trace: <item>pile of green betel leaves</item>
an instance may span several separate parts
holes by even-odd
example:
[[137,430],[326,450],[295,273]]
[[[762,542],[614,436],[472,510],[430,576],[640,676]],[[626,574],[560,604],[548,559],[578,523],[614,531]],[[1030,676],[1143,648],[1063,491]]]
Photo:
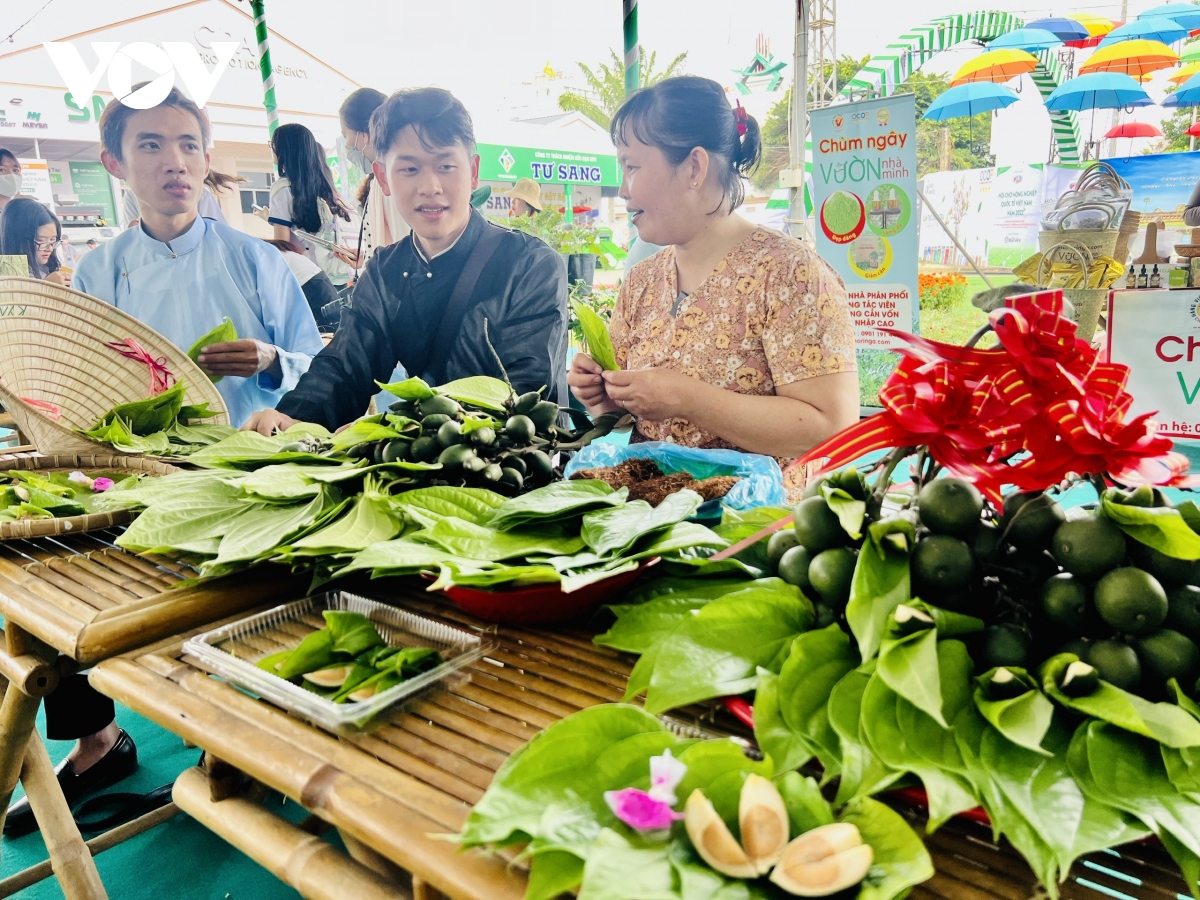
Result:
[[[645,560],[658,556],[691,569],[707,565],[707,558],[730,542],[705,526],[686,521],[699,508],[701,497],[683,490],[655,509],[643,501],[627,501],[626,492],[595,481],[556,482],[510,499],[484,488],[443,486],[410,488],[404,464],[324,464],[288,462],[247,471],[220,469],[178,473],[107,493],[105,507],[144,510],[117,542],[128,550],[186,557],[199,562],[202,576],[227,574],[260,562],[277,562],[312,571],[318,582],[356,571],[371,571],[377,576],[436,573],[435,589],[454,584],[487,588],[536,583],[560,583],[566,592],[638,567]],[[237,436],[280,441],[296,440],[291,432],[273,439],[247,433]],[[719,561],[711,566],[746,571],[737,561]]]
[[[782,772],[818,759],[839,805],[907,785],[921,785],[928,797],[930,831],[954,815],[982,806],[994,826],[1024,856],[1052,899],[1077,858],[1154,834],[1180,867],[1193,896],[1200,896],[1200,724],[1194,648],[1167,658],[1150,641],[1174,607],[1191,598],[1200,550],[1200,515],[1189,501],[1174,508],[1155,492],[1107,490],[1094,514],[1075,510],[1067,520],[1049,496],[1014,495],[993,508],[954,479],[941,478],[910,494],[906,509],[890,513],[872,505],[876,492],[853,471],[834,475],[795,509],[795,527],[755,546],[781,578],[660,579],[644,585],[614,611],[619,619],[596,643],[641,655],[629,681],[627,698],[646,692],[646,708],[655,714],[705,699],[753,692],[756,742]],[[947,584],[949,563],[930,564],[923,550],[946,547],[951,525],[972,540],[993,536],[992,555],[966,553],[969,590]],[[1177,568],[1186,573],[1185,586],[1153,591],[1159,614],[1151,619],[1145,595],[1129,591],[1109,604],[1105,586],[1113,571],[1151,581],[1150,568],[1165,578]],[[1054,567],[1058,559],[1066,571],[1041,575],[1052,587],[1078,580],[1084,594],[1080,619],[1067,621],[1048,600],[1044,582],[1024,575],[1023,566]],[[1143,673],[1132,682],[1095,649],[1121,646]],[[1025,553],[1007,548],[1019,529],[1036,525],[1042,534]],[[1188,650],[1191,639],[1171,633],[1172,642]],[[950,491],[970,502],[943,503]],[[1020,631],[1028,640],[998,642]]]
[[136,484],[139,476],[119,473],[101,472],[88,476],[81,472],[59,472],[15,471],[0,475],[0,522],[28,519],[62,518],[86,515],[96,510],[95,502],[103,493],[119,484],[131,486]]
[[120,452],[175,457],[186,457],[201,449],[237,433],[237,429],[230,426],[205,423],[214,415],[207,405],[187,405],[184,401],[187,386],[181,379],[171,388],[151,398],[118,405],[103,416],[89,430],[80,432],[91,440],[107,444]]
[[255,663],[260,668],[286,680],[298,681],[305,689],[338,703],[363,701],[436,667],[442,662],[439,651],[425,647],[390,647],[365,614],[326,609],[322,614],[327,625],[307,635],[295,648],[271,654]]

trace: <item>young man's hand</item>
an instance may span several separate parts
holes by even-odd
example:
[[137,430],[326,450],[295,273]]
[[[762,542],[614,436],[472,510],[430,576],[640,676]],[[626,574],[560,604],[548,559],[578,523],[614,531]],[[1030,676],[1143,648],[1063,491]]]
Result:
[[294,419],[271,408],[254,413],[241,427],[242,431],[256,431],[261,434],[269,437],[278,432],[285,431],[299,422]]
[[622,406],[611,399],[607,391],[607,387],[602,377],[603,368],[587,354],[580,352],[573,357],[567,378],[567,382],[576,398],[585,406],[589,415],[593,418],[603,414],[622,410]]
[[197,361],[207,374],[212,375],[242,377],[251,377],[265,371],[278,377],[279,372],[277,347],[251,338],[237,341],[217,343],[209,345],[202,350]]

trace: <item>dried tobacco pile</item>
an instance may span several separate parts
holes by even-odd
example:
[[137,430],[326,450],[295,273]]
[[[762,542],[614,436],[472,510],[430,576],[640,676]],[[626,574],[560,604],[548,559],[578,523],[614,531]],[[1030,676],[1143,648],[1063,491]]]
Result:
[[722,498],[727,495],[739,479],[732,476],[720,476],[699,480],[686,472],[664,474],[656,463],[649,459],[633,458],[611,467],[603,467],[581,470],[573,475],[573,479],[601,480],[615,489],[628,487],[630,499],[644,500],[656,508],[667,496],[685,489],[697,492],[705,501]]

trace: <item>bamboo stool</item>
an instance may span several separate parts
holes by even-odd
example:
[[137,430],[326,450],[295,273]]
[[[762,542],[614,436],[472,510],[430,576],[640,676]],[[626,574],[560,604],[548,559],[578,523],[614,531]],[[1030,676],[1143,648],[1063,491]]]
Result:
[[[592,645],[590,632],[501,627],[496,637],[500,649],[473,667],[471,682],[428,694],[401,718],[369,736],[338,739],[208,676],[181,656],[180,645],[109,660],[94,668],[90,677],[95,688],[299,803],[316,816],[339,829],[352,856],[365,866],[396,881],[398,868],[410,874],[415,900],[519,900],[526,886],[525,874],[502,857],[460,851],[435,835],[457,832],[505,758],[545,727],[580,708],[620,699],[633,659]],[[1030,900],[1038,895],[1035,876],[1011,846],[993,843],[989,829],[957,819],[926,838],[938,875],[909,895],[916,900]],[[1146,845],[1092,855],[1078,862],[1060,892],[1064,900],[1187,896],[1186,885],[1162,849]],[[210,807],[195,773],[187,773],[176,785],[176,802],[239,849],[261,861],[279,858],[283,851],[272,850],[283,821],[266,812],[250,821],[239,802],[225,817],[227,800]],[[407,609],[460,625],[484,625],[421,592],[397,589],[390,600]],[[714,705],[674,712],[673,717],[719,733],[746,734]],[[325,898],[318,888],[285,878],[307,898]],[[364,590],[377,597],[386,595],[390,582],[376,582]],[[920,834],[924,829],[923,814],[902,808]]]
[[[116,530],[74,535],[0,542],[0,612],[6,621],[0,653],[3,699],[0,703],[0,824],[18,780],[22,781],[47,845],[50,866],[68,900],[98,900],[106,897],[90,849],[106,849],[157,822],[148,816],[139,829],[123,825],[119,835],[102,835],[85,845],[55,778],[47,752],[34,728],[40,701],[56,687],[60,676],[129,650],[151,646],[162,639],[237,614],[268,601],[281,601],[302,596],[306,582],[277,569],[171,590],[196,572],[184,563],[131,555],[112,544]],[[12,892],[37,879],[32,869],[4,880],[4,890]]]

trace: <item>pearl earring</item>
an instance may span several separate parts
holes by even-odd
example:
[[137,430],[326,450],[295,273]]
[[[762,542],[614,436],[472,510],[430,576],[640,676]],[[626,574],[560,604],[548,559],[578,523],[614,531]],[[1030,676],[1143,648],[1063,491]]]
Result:
[[699,182],[693,181],[692,184],[693,187],[697,187]]

